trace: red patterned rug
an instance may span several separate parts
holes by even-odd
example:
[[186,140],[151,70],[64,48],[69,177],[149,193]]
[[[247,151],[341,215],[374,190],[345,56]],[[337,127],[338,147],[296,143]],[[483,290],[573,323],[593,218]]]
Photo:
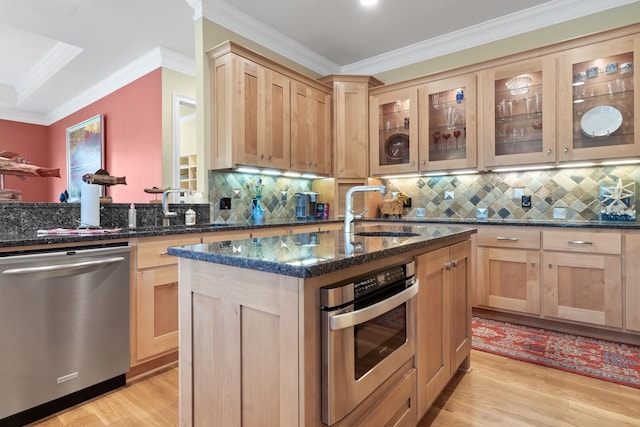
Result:
[[591,377],[640,389],[640,347],[589,338],[481,318],[474,316],[472,324],[473,332],[472,344],[474,349]]

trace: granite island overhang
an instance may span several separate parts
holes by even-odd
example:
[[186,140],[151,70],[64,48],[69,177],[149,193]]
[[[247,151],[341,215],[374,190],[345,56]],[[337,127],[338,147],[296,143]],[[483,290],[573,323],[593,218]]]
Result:
[[475,228],[467,226],[450,226],[442,224],[396,224],[374,225],[359,222],[353,233],[345,233],[340,230],[297,234],[200,244],[168,248],[168,254],[182,258],[302,278],[316,277],[332,272],[402,254],[436,249],[468,238],[475,232]]
[[[410,259],[419,259],[416,277],[427,274],[426,266],[440,263],[440,257],[430,258],[431,254],[452,253],[461,246],[468,255],[473,228],[428,224],[392,224],[378,225],[358,223],[353,233],[338,231],[307,233],[202,244],[168,248],[168,254],[179,257],[179,395],[180,425],[268,425],[310,427],[322,427],[322,334],[320,308],[320,289]],[[374,416],[378,407],[388,416],[411,410],[410,425],[416,425],[417,405],[389,410],[379,402],[413,402],[416,397],[418,372],[428,373],[419,367],[412,355],[400,368],[335,426],[340,427],[356,425],[364,418]],[[470,348],[471,308],[467,296],[462,320],[468,343],[459,363],[468,365]],[[409,325],[408,333],[415,339],[422,334]],[[419,309],[416,301],[406,313],[416,313]]]

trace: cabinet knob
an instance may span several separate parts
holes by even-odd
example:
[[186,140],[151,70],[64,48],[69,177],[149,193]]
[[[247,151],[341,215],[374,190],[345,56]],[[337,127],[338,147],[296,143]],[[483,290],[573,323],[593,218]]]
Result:
[[534,267],[535,267],[535,262],[531,262],[531,266]]
[[547,152],[548,155],[551,155],[552,154],[552,150],[550,149],[548,149]]
[[268,158],[269,161],[273,160],[272,159],[272,155],[269,155]]
[[454,260],[451,261],[451,263],[453,267],[457,267],[458,265],[458,261],[454,259]]
[[426,165],[426,160],[422,160],[422,164],[423,166]]
[[411,166],[415,166],[415,161],[411,161],[410,164]]
[[565,154],[568,153],[569,150],[566,146],[563,150]]
[[264,159],[264,154],[261,154],[260,157],[260,159]]
[[446,270],[451,270],[452,265],[451,262],[446,262],[444,266]]
[[551,268],[552,268],[552,263],[548,263],[548,267]]

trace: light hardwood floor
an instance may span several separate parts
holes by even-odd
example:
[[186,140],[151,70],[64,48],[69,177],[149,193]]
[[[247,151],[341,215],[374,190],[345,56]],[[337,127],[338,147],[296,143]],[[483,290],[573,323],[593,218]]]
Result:
[[[425,417],[420,421],[419,427],[483,426],[537,426],[562,426],[597,427],[640,426],[640,390],[476,351],[472,351],[472,371],[466,374],[458,373]],[[63,412],[33,425],[40,427],[81,426],[92,427],[108,426],[129,427],[176,426],[178,422],[177,391],[178,370],[175,366],[158,371],[153,375],[133,381],[123,388]]]

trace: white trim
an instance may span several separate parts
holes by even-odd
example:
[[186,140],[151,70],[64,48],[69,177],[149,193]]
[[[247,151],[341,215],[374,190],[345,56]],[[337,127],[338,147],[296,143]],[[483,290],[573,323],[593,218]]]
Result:
[[180,105],[189,105],[196,109],[196,100],[193,98],[173,92],[172,95],[172,147],[173,165],[172,182],[173,188],[180,188],[180,136],[181,121],[180,110]]

